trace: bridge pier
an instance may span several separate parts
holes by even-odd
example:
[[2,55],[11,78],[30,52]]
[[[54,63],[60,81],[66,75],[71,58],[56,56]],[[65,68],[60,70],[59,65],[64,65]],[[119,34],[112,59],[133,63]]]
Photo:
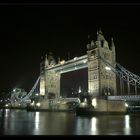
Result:
[[125,101],[121,101],[117,100],[113,101],[115,100],[102,99],[98,99],[97,97],[96,102],[95,111],[98,112],[111,112],[109,113],[113,112],[120,113],[125,113],[126,112]]

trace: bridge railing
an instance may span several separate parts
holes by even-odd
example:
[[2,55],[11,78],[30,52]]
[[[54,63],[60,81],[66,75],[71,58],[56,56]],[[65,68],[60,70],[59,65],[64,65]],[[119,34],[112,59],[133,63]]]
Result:
[[65,104],[69,102],[75,102],[79,103],[80,101],[80,99],[78,98],[58,98],[54,99],[49,99],[49,101],[53,102],[55,104],[60,103],[61,104]]
[[132,101],[140,101],[140,95],[124,95],[122,96],[108,96],[108,100],[119,100]]

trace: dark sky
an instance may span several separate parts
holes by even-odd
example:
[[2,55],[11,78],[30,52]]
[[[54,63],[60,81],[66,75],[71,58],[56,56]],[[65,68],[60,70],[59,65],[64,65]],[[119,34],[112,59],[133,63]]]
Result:
[[43,56],[51,50],[56,58],[59,56],[65,59],[67,58],[67,53],[70,52],[71,59],[75,56],[80,56],[86,53],[87,36],[90,35],[93,40],[96,40],[96,36],[97,30],[101,27],[103,33],[105,37],[109,42],[111,37],[113,36],[116,47],[117,61],[126,68],[138,75],[140,74],[139,60],[140,36],[140,5],[82,5],[41,5],[19,5],[0,5],[0,62],[1,66],[0,71],[0,90],[11,90],[15,87],[21,87],[28,91],[31,89],[34,83],[38,77],[40,72],[40,68],[41,56]]

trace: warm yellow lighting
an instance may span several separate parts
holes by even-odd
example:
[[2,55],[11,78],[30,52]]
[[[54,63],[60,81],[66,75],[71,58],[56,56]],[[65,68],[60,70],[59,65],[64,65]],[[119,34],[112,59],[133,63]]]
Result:
[[42,86],[40,89],[40,95],[45,95],[45,87]]
[[94,99],[96,98],[92,99],[92,104],[95,108],[97,104],[97,103],[96,99]]
[[128,107],[128,105],[129,104],[125,103],[125,107]]
[[124,134],[126,135],[130,135],[131,133],[130,120],[130,116],[129,115],[125,115],[125,121]]
[[79,93],[81,92],[81,87],[79,86],[78,94]]
[[65,60],[63,60],[59,62],[61,63],[59,64],[62,64],[62,66],[65,62]]
[[31,104],[32,107],[34,104],[34,100]]
[[84,60],[83,63],[86,63],[88,61]]
[[36,103],[36,106],[39,107],[40,107],[40,103]]
[[74,60],[78,59],[76,58],[78,57],[74,57]]
[[81,104],[80,102],[80,107],[84,107],[87,106],[87,103],[83,102]]
[[107,66],[104,68],[109,71],[111,70],[111,68]]

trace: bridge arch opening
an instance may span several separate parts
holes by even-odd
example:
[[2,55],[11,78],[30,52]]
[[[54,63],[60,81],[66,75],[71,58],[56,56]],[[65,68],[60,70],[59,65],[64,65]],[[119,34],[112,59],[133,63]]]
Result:
[[88,90],[88,68],[83,68],[85,69],[82,69],[61,74],[60,91],[60,96],[64,98],[78,97],[79,94],[85,94]]

